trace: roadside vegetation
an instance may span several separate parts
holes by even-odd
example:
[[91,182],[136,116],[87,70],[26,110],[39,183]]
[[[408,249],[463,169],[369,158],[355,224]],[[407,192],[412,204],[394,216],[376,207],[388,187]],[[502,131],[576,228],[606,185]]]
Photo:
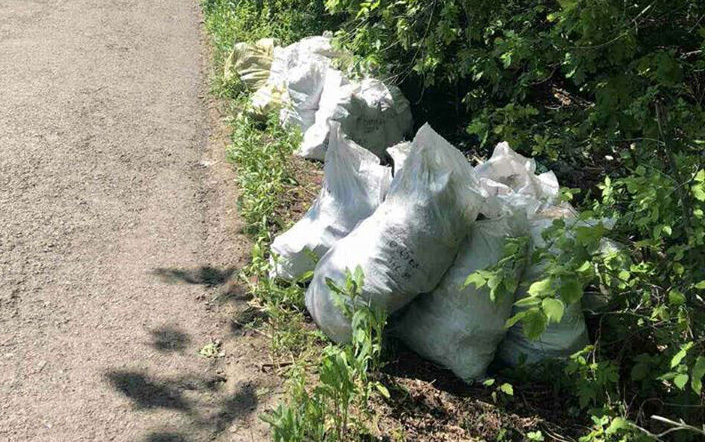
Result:
[[[359,440],[367,438],[450,440],[459,435],[495,440],[572,440],[589,441],[703,440],[705,415],[702,381],[705,371],[705,123],[702,105],[705,97],[705,4],[696,1],[536,0],[493,2],[479,0],[315,1],[293,0],[203,0],[206,26],[214,48],[216,73],[235,42],[275,36],[283,44],[333,29],[340,43],[355,52],[359,66],[396,80],[413,103],[417,123],[428,122],[463,150],[485,158],[497,142],[506,140],[517,151],[537,158],[540,168],[553,170],[568,187],[563,193],[587,217],[613,219],[613,230],[585,226],[566,235],[567,226],[557,223],[551,231],[555,253],[537,252],[550,261],[545,278],[532,286],[526,312],[516,318],[536,335],[562,316],[564,306],[587,294],[607,293],[607,303],[588,311],[592,344],[566,362],[499,372],[482,386],[455,387],[448,375],[381,341],[385,318],[368,308],[347,312],[358,331],[351,346],[333,346],[311,324],[303,306],[303,284],[281,284],[268,278],[268,247],[274,234],[290,225],[316,194],[317,167],[291,157],[301,135],[280,129],[275,118],[264,123],[247,115],[247,93],[236,81],[226,84],[216,76],[212,91],[225,100],[233,137],[229,155],[238,171],[241,214],[255,242],[251,264],[240,276],[253,295],[252,308],[260,313],[249,324],[271,337],[272,352],[288,385],[288,396],[277,409],[262,418],[271,424],[274,440]],[[354,272],[337,292],[340,297],[356,297],[364,276]],[[619,250],[605,254],[600,247],[603,236],[620,243]],[[437,381],[438,390],[409,381],[409,376]],[[400,367],[417,363],[415,371]]]

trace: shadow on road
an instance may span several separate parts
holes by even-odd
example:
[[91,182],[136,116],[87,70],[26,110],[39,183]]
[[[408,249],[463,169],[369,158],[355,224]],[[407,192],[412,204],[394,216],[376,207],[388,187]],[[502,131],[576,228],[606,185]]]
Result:
[[229,394],[224,392],[226,379],[218,376],[209,378],[193,376],[183,376],[168,378],[157,378],[140,371],[115,370],[106,373],[105,378],[112,387],[132,401],[136,413],[156,408],[168,409],[186,415],[191,423],[186,432],[159,432],[151,433],[144,442],[171,441],[189,441],[187,434],[198,434],[197,440],[201,440],[204,433],[214,437],[228,429],[234,421],[245,418],[254,411],[258,403],[255,386],[250,383],[239,383],[235,392]]
[[164,382],[152,381],[145,375],[139,372],[119,371],[107,373],[106,377],[114,388],[132,400],[136,408],[140,409],[156,407],[167,408],[185,411],[190,411],[190,405],[183,399],[180,391],[174,382]]
[[181,268],[157,268],[151,271],[151,274],[157,277],[163,282],[169,284],[187,284],[200,285],[209,290],[217,289],[217,292],[210,301],[220,304],[236,304],[251,299],[251,295],[248,291],[246,285],[242,284],[235,275],[237,270],[235,267],[230,267],[221,269],[206,265],[189,269]]
[[151,346],[162,353],[173,352],[183,352],[187,347],[191,341],[188,335],[177,327],[172,325],[165,325],[150,331],[152,338]]
[[181,434],[172,432],[156,432],[147,436],[144,440],[144,442],[188,442],[192,440]]
[[203,266],[193,269],[165,268],[158,268],[153,271],[154,274],[161,278],[164,282],[172,284],[180,283],[184,283],[200,285],[215,286],[222,285],[228,282],[234,273],[236,269],[232,267],[224,269],[220,269],[210,266]]

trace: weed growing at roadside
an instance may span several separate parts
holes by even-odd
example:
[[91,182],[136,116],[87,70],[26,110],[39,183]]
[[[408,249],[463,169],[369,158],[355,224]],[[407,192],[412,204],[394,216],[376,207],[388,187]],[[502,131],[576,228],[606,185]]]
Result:
[[261,131],[258,127],[260,123],[245,113],[239,113],[231,123],[233,129],[232,144],[228,151],[228,157],[236,166],[238,171],[237,180],[241,194],[238,203],[240,213],[246,224],[245,231],[255,236],[264,235],[283,226],[281,215],[283,211],[283,195],[288,187],[296,185],[290,166],[289,156],[300,142],[299,132],[282,129],[275,120],[269,120]]
[[[292,361],[288,374],[288,400],[263,418],[272,426],[274,439],[280,441],[318,440],[323,441],[354,440],[356,434],[367,433],[365,418],[369,418],[368,401],[374,392],[388,398],[389,394],[383,385],[369,378],[369,372],[380,365],[382,332],[386,319],[381,313],[360,302],[359,294],[363,283],[363,276],[359,270],[348,275],[342,287],[329,280],[329,286],[351,320],[354,331],[352,344],[345,346],[329,345],[319,354],[320,345],[325,339],[318,330],[313,331],[306,327],[303,284],[311,275],[304,275],[301,281],[290,283],[270,279],[269,247],[273,233],[283,228],[287,220],[286,192],[297,185],[291,165],[291,154],[300,141],[299,132],[281,129],[275,115],[264,124],[247,114],[242,87],[217,81],[213,91],[222,98],[232,98],[231,105],[235,115],[230,122],[232,129],[232,143],[228,150],[228,158],[237,167],[237,181],[240,191],[238,207],[245,224],[244,230],[255,238],[251,263],[240,274],[258,306],[267,315],[266,326],[274,354]],[[318,366],[318,380],[307,377],[308,365]],[[219,20],[212,20],[211,24],[218,33]]]
[[297,357],[314,347],[314,343],[321,338],[319,333],[307,329],[305,325],[303,297],[304,291],[300,282],[288,283],[269,279],[269,245],[272,239],[272,233],[283,228],[288,218],[285,193],[297,184],[290,164],[290,156],[300,139],[298,134],[281,129],[275,120],[261,123],[242,112],[232,120],[232,144],[228,150],[228,157],[237,167],[237,181],[240,191],[238,204],[240,213],[245,223],[245,231],[255,238],[251,262],[241,273],[241,279],[253,296],[256,307],[267,315],[266,326],[271,337],[272,350],[281,356]]
[[201,357],[208,358],[222,357],[224,355],[221,351],[221,344],[220,340],[214,340],[207,344],[199,350],[199,354]]
[[374,309],[361,299],[360,294],[364,281],[364,276],[359,268],[353,273],[347,272],[343,287],[331,280],[326,281],[345,315],[352,321],[352,343],[344,346],[328,345],[324,350],[318,366],[318,381],[312,391],[307,390],[307,381],[304,370],[296,370],[290,380],[289,399],[264,418],[272,427],[275,441],[300,441],[304,440],[335,441],[358,440],[359,436],[368,433],[366,422],[370,417],[368,403],[372,394],[378,393],[387,398],[390,392],[380,383],[370,379],[369,373],[379,367],[382,347],[382,333],[387,317],[378,309]]

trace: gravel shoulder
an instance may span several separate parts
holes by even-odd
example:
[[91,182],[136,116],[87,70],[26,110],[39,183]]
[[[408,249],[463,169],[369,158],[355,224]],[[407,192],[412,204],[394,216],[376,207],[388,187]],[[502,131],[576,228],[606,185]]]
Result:
[[[265,440],[267,430],[257,417],[271,401],[277,381],[259,369],[267,361],[266,342],[232,326],[227,317],[244,302],[234,281],[235,272],[246,262],[250,244],[239,232],[232,171],[223,158],[225,138],[215,106],[207,96],[208,59],[197,0],[6,0],[0,6],[0,156],[0,439],[12,441],[135,441]],[[197,352],[215,339],[220,342],[221,357],[203,358]]]

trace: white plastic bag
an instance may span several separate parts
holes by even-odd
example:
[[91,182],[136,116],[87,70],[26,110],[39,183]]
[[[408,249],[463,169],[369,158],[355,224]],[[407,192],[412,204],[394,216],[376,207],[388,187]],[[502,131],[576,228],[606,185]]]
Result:
[[272,269],[269,277],[277,277],[288,280],[295,280],[314,269],[318,260],[339,240],[346,236],[360,221],[370,216],[384,199],[391,181],[391,168],[380,165],[377,156],[342,136],[338,125],[333,123],[324,169],[325,175],[322,190],[310,210],[293,227],[276,238],[270,248],[277,257],[272,259]]
[[[330,35],[306,37],[286,47],[275,47],[269,76],[265,85],[258,89],[251,98],[252,107],[255,114],[261,116],[265,116],[275,111],[280,111],[280,121],[284,124],[293,124],[304,125],[313,123],[313,116],[318,105],[326,71],[332,59],[342,55],[332,47]],[[309,126],[301,127],[304,131]]]
[[237,76],[244,85],[250,90],[256,90],[265,85],[270,74],[270,70],[273,59],[273,54],[275,43],[274,39],[268,38],[259,40],[255,44],[241,43],[236,43],[233,48],[224,65],[224,80],[228,81]]
[[351,332],[349,321],[336,307],[326,281],[327,277],[343,286],[346,269],[354,272],[359,265],[364,275],[364,284],[360,297],[390,314],[399,309],[421,293],[428,293],[435,287],[451,264],[470,225],[475,221],[484,195],[474,172],[462,154],[426,124],[420,129],[413,142],[413,146],[401,172],[394,177],[388,196],[373,215],[363,221],[346,237],[338,242],[320,261],[315,270],[313,279],[306,293],[306,306],[320,328],[335,341],[348,342]]
[[334,114],[339,103],[349,97],[353,90],[353,86],[345,77],[341,71],[333,69],[328,69],[325,78],[318,109],[315,113],[314,122],[304,134],[302,142],[300,146],[295,153],[300,156],[308,159],[324,161],[328,144],[330,128],[330,121]]
[[289,46],[290,54],[288,61],[290,67],[297,64],[308,61],[310,57],[316,57],[320,56],[330,59],[338,58],[344,53],[339,50],[334,48],[332,44],[332,35],[329,31],[323,35],[306,37],[295,43]]
[[[535,341],[530,340],[524,333],[522,324],[518,323],[511,327],[498,349],[498,357],[508,365],[515,366],[521,363],[532,364],[542,360],[552,358],[567,357],[586,346],[588,342],[587,330],[580,301],[566,306],[563,317],[559,323],[549,323],[543,334]],[[542,232],[553,224],[553,220],[560,218],[574,218],[575,214],[570,207],[565,206],[550,208],[538,214],[530,223],[530,237],[533,248],[546,247],[546,243],[542,236]],[[545,268],[545,263],[529,263],[515,297],[517,301],[528,296],[528,289],[532,283],[542,279]],[[515,306],[512,312],[513,316],[525,309]]]
[[288,70],[286,83],[287,103],[280,111],[280,121],[283,127],[294,126],[299,127],[303,133],[314,124],[316,111],[317,112],[330,60],[320,57],[293,66]]
[[413,123],[409,103],[398,88],[394,86],[388,86],[376,79],[367,78],[359,82],[350,82],[340,71],[329,69],[321,95],[318,109],[315,114],[315,122],[305,132],[302,144],[296,154],[309,159],[322,160],[325,152],[329,121],[340,121],[344,133],[360,145],[372,151],[381,158],[386,148],[402,141],[410,135]]
[[[506,142],[497,144],[491,159],[475,168],[484,189],[490,196],[482,207],[482,213],[490,219],[512,211],[522,211],[526,213],[530,222],[529,234],[532,246],[532,250],[537,247],[546,247],[541,233],[552,225],[553,219],[566,218],[574,218],[578,215],[568,203],[559,204],[559,183],[552,171],[536,175],[536,165],[533,159],[528,159],[513,151]],[[588,344],[587,332],[580,302],[566,307],[562,320],[558,323],[550,323],[538,341],[531,341],[524,335],[521,322],[511,328],[497,350],[498,357],[509,365],[517,365],[524,360],[528,364],[555,357],[566,357]],[[529,263],[525,271],[515,297],[515,302],[528,296],[528,289],[532,283],[541,279],[545,268],[545,263]],[[512,316],[524,309],[514,306]]]
[[371,78],[366,78],[356,84],[354,90],[340,102],[332,119],[340,122],[343,132],[359,144],[382,158],[385,149],[402,141],[410,135],[413,127],[413,122],[409,102],[397,87],[388,85],[379,80]]
[[526,158],[512,150],[505,141],[496,146],[490,159],[482,164],[477,166],[475,170],[484,183],[488,180],[503,184],[514,193],[539,200],[547,206],[554,205],[558,195],[559,187],[558,182],[553,172],[536,175],[536,165],[534,160]]
[[[476,271],[486,269],[496,264],[503,256],[504,246],[508,238],[525,236],[528,227],[526,217],[520,212],[515,215],[492,220],[476,221],[468,237],[463,243],[455,260],[437,288],[430,293],[418,296],[409,306],[393,329],[408,347],[423,357],[450,369],[460,378],[469,383],[483,377],[487,368],[493,359],[496,348],[506,333],[505,324],[510,315],[515,293],[505,294],[492,301],[487,285],[479,289],[473,284],[463,287],[468,276]],[[516,264],[513,277],[518,281],[526,261],[523,255]]]
[[481,183],[490,196],[486,202],[481,212],[489,218],[496,218],[502,216],[504,208],[509,207],[515,210],[521,208],[530,217],[540,210],[555,205],[559,194],[559,185],[555,174],[551,172],[535,175],[536,165],[534,160],[526,158],[512,150],[505,141],[496,146],[490,159],[475,168]]
[[288,97],[287,102],[280,112],[280,121],[283,126],[297,125],[304,134],[315,122],[315,114],[318,109],[326,78],[332,64],[332,60],[342,55],[332,47],[331,38],[327,36],[315,36],[305,38],[291,46],[288,56],[286,88]]
[[410,152],[412,147],[412,143],[408,142],[402,142],[386,149],[387,154],[390,156],[393,169],[393,177],[400,173],[404,163]]

